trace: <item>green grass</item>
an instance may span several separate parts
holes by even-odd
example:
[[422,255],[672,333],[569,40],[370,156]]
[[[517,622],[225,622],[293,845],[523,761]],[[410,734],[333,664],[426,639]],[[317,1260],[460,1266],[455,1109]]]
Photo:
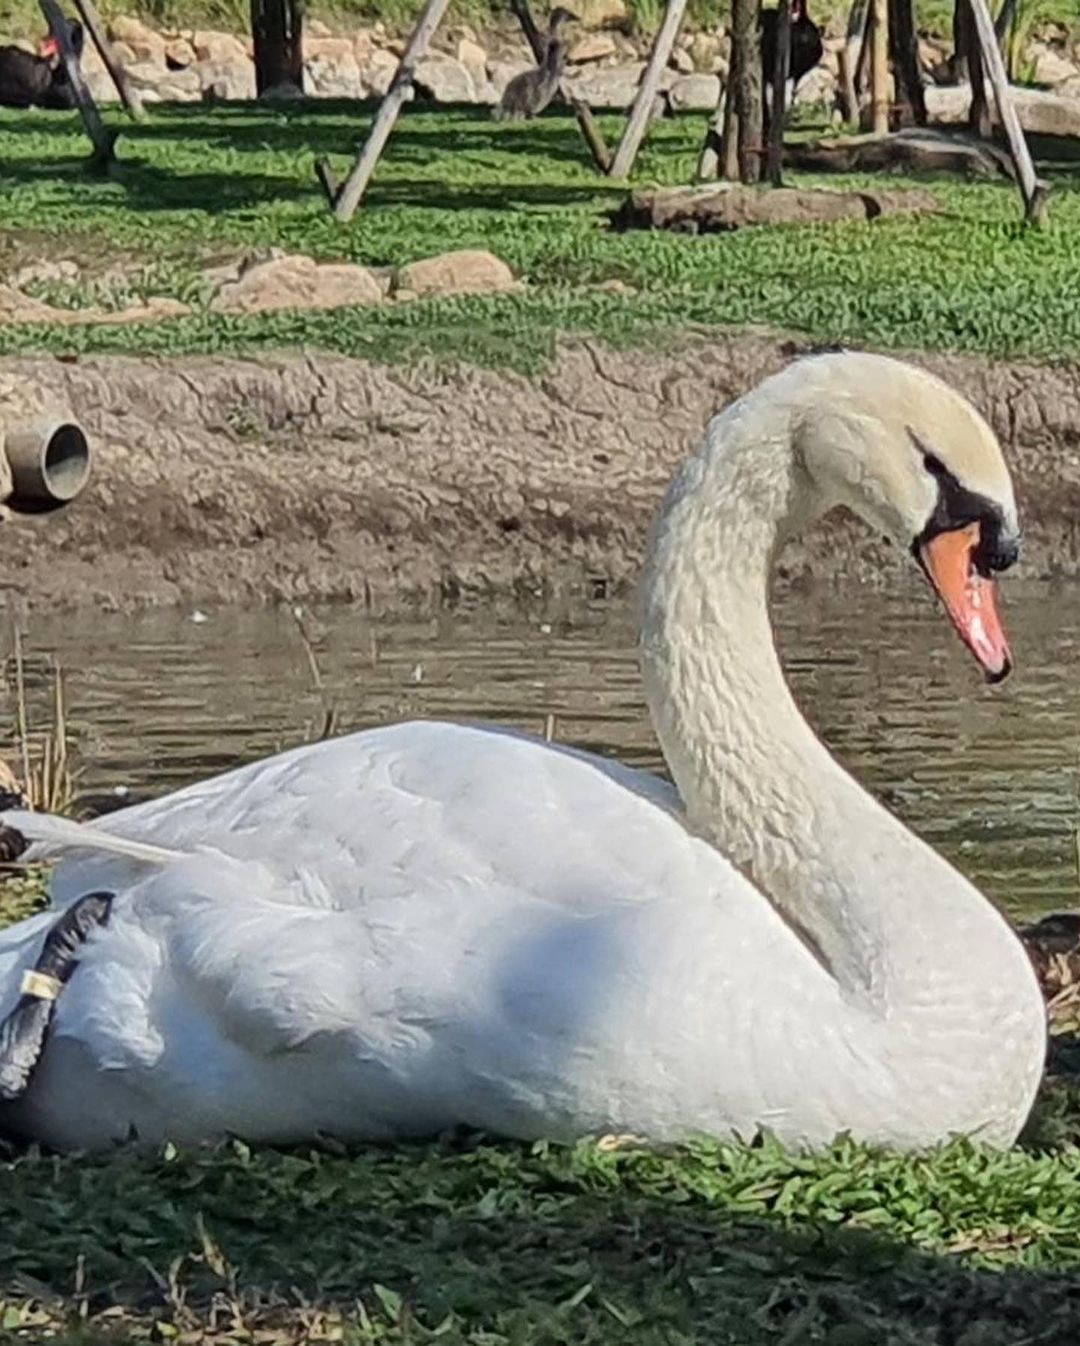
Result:
[[[363,209],[347,228],[335,223],[314,183],[312,158],[326,152],[342,171],[372,109],[320,102],[300,109],[155,107],[146,127],[124,126],[120,162],[111,178],[91,178],[82,166],[86,148],[74,119],[48,114],[5,113],[0,125],[0,264],[46,253],[74,257],[103,272],[117,263],[151,276],[144,289],[197,295],[199,265],[254,247],[271,246],[389,266],[455,247],[490,247],[528,281],[528,294],[311,314],[235,319],[199,314],[158,328],[50,330],[8,326],[0,333],[0,352],[132,349],[159,352],[246,350],[300,343],[383,358],[450,355],[534,369],[544,361],[561,331],[582,331],[616,342],[653,342],[686,328],[761,323],[801,331],[815,339],[1047,358],[1080,354],[1080,161],[1064,159],[1046,169],[1055,182],[1051,229],[1037,234],[1020,227],[1018,196],[1008,184],[933,183],[944,213],[934,218],[751,230],[700,239],[657,232],[614,235],[605,220],[625,190],[595,175],[572,120],[557,115],[521,125],[491,123],[482,111],[406,109]],[[704,122],[699,116],[653,126],[636,175],[639,181],[690,181]],[[612,295],[595,287],[614,278],[635,288],[632,295]],[[619,119],[604,119],[609,138],[617,134]]]
[[[1080,1043],[1059,1037],[1055,1066],[1022,1146],[997,1153],[957,1142],[918,1157],[876,1152],[842,1139],[817,1157],[796,1157],[765,1137],[749,1146],[708,1142],[664,1151],[502,1143],[474,1134],[422,1145],[342,1147],[331,1142],[285,1150],[231,1144],[146,1157],[58,1158],[23,1152],[0,1156],[0,1342],[143,1342],[412,1344],[706,1346],[1074,1346],[1080,1335]],[[40,879],[32,877],[0,885],[0,921],[15,920],[41,901]]]

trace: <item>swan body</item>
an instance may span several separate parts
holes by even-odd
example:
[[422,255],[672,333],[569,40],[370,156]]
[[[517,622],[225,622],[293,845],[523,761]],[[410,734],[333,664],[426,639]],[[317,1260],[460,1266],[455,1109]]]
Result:
[[[616,1130],[668,1141],[699,1133],[748,1135],[763,1125],[794,1145],[821,1145],[843,1130],[870,1141],[915,1148],[961,1132],[1009,1144],[1025,1121],[1041,1075],[1046,1029],[1041,998],[1022,945],[980,893],[845,775],[794,708],[773,647],[766,604],[771,557],[784,538],[836,504],[847,504],[898,539],[954,537],[957,510],[981,518],[989,565],[1005,564],[1017,528],[1011,485],[992,433],[965,401],[925,374],[883,357],[840,354],[798,361],[718,416],[668,492],[650,541],[642,598],[642,662],[649,705],[675,784],[604,759],[498,729],[431,722],[390,725],[290,751],[86,825],[9,812],[3,818],[59,861],[52,880],[54,908],[0,933],[0,1016],[10,1011],[56,912],[91,889],[115,892],[109,924],[92,936],[65,992],[28,1090],[0,1108],[0,1129],[63,1148],[200,1140],[231,1133],[265,1141],[429,1135],[459,1123],[510,1136],[563,1138]],[[988,669],[998,647],[980,625]]]

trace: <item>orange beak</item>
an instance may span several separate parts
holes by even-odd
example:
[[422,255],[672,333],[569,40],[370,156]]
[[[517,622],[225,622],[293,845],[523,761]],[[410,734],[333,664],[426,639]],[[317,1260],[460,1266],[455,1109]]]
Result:
[[974,555],[980,540],[980,523],[974,522],[965,527],[941,533],[919,547],[919,559],[960,637],[978,660],[990,682],[999,682],[1007,676],[1012,666],[1012,657],[997,609],[997,586],[994,580],[979,573],[974,564]]
[[42,58],[49,59],[55,56],[59,55],[59,44],[54,36],[50,36],[39,42],[39,54]]

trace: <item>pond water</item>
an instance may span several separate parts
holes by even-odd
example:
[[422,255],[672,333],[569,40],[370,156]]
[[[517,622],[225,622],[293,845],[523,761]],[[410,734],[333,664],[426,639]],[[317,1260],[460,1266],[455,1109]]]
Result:
[[[287,609],[31,618],[26,630],[28,697],[33,725],[45,727],[49,702],[46,657],[54,657],[64,669],[69,731],[84,804],[100,808],[160,792],[294,744],[319,729],[328,701],[342,730],[420,715],[486,719],[543,732],[546,715],[555,714],[558,739],[650,768],[662,765],[640,695],[630,604],[609,603],[547,610],[451,610],[432,618],[374,621],[343,607],[304,615],[306,640]],[[1076,812],[1080,729],[1080,609],[1051,589],[1013,585],[1006,591],[1006,620],[1018,660],[1018,671],[1002,688],[988,688],[924,592],[893,596],[854,589],[791,594],[777,601],[774,618],[794,692],[814,725],[851,771],[1014,915],[1073,905],[1077,888]],[[10,744],[15,713],[10,664],[1,730]],[[324,689],[314,686],[312,656]]]

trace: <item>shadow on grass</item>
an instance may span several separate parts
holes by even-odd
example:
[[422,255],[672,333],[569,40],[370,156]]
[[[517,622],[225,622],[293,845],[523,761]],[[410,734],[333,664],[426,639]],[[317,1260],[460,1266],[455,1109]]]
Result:
[[[1014,1346],[1021,1340],[1065,1346],[1080,1339],[1080,1284],[1074,1274],[1014,1267],[997,1271],[948,1256],[915,1251],[899,1238],[869,1229],[742,1213],[738,1206],[770,1194],[731,1185],[711,1197],[680,1183],[678,1159],[585,1157],[580,1149],[540,1151],[473,1140],[437,1146],[249,1152],[239,1145],[156,1160],[19,1159],[8,1167],[0,1197],[0,1297],[26,1314],[44,1313],[53,1328],[111,1310],[111,1331],[142,1327],[158,1319],[224,1336],[239,1319],[247,1329],[301,1327],[306,1314],[325,1315],[334,1305],[360,1326],[358,1340],[420,1341],[441,1322],[450,1341],[578,1342],[841,1343],[845,1346],[928,1343]],[[958,1251],[991,1256],[1021,1252],[1024,1240],[998,1228],[953,1241]],[[881,1192],[883,1206],[920,1200],[918,1192]],[[72,1292],[72,1274],[82,1258],[82,1290]],[[373,1323],[363,1332],[359,1301]]]

